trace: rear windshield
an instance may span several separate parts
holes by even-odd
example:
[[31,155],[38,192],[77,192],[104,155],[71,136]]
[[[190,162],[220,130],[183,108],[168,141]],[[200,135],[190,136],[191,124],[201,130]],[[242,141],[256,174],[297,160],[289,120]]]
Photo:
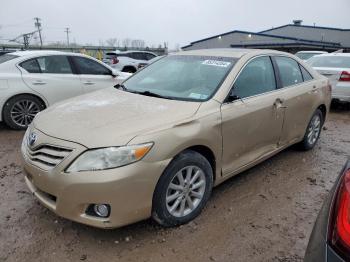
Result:
[[105,56],[105,58],[110,59],[115,58],[118,56],[114,53],[106,53]]
[[110,53],[106,53],[105,56],[106,59],[110,59],[119,57],[123,57],[128,56],[126,54],[122,54]]
[[316,56],[307,61],[313,67],[321,67],[340,68],[350,68],[350,57],[340,56]]
[[0,64],[4,63],[13,59],[17,58],[18,56],[10,54],[7,54],[0,56]]

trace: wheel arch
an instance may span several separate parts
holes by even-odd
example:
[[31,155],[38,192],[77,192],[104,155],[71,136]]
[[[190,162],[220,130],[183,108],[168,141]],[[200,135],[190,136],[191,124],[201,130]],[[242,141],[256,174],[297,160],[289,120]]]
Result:
[[20,93],[13,95],[6,99],[2,106],[1,111],[1,118],[0,120],[3,121],[4,117],[4,108],[5,106],[8,102],[9,101],[14,98],[22,95],[26,95],[34,97],[41,101],[41,102],[44,106],[46,109],[48,106],[48,105],[44,99],[38,95],[31,93],[23,92],[25,93]]
[[323,119],[323,123],[325,122],[327,115],[327,108],[325,104],[320,104],[322,105],[319,105],[317,109],[319,109],[322,113]]

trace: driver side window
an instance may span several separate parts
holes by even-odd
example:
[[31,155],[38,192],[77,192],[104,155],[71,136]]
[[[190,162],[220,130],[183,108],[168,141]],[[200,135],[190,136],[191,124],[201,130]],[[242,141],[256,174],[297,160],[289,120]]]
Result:
[[240,98],[244,98],[253,96],[275,90],[276,88],[276,83],[274,71],[270,57],[266,56],[256,58],[251,61],[245,66],[236,80],[234,84],[234,95]]

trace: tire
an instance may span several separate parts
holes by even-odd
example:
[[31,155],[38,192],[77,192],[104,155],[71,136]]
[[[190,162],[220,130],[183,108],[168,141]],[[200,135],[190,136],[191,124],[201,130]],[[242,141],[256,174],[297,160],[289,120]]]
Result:
[[16,130],[23,130],[27,128],[34,118],[36,114],[45,109],[45,105],[37,98],[33,96],[29,95],[18,95],[8,100],[5,104],[3,110],[3,117],[4,121],[7,125],[9,127]]
[[[213,171],[211,166],[207,159],[203,155],[191,150],[187,150],[176,156],[166,169],[158,181],[153,197],[152,214],[153,219],[163,226],[170,227],[184,224],[192,220],[199,215],[210,197],[213,185]],[[184,178],[182,190],[178,188],[180,186],[181,188],[180,176]],[[169,187],[171,183],[177,187],[176,189],[171,188]],[[189,180],[193,180],[193,183],[184,184]],[[172,201],[167,202],[167,196],[169,200],[173,197]],[[191,179],[187,176],[187,174],[191,174]],[[172,207],[174,208],[172,212],[170,211]],[[177,206],[175,209],[176,203],[177,201]],[[190,205],[192,202],[192,208]]]
[[318,109],[317,109],[312,116],[310,121],[307,127],[303,140],[299,143],[300,149],[305,150],[303,151],[311,150],[316,144],[318,140],[321,133],[322,128],[324,121],[322,112]]

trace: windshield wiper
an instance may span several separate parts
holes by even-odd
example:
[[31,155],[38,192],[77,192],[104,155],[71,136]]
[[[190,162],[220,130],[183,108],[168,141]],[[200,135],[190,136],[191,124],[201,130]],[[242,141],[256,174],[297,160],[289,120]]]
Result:
[[151,92],[152,91],[141,91],[143,92],[133,91],[129,90],[130,92],[142,95],[153,97],[168,99],[174,99],[172,98],[167,96],[163,96],[159,94]]

